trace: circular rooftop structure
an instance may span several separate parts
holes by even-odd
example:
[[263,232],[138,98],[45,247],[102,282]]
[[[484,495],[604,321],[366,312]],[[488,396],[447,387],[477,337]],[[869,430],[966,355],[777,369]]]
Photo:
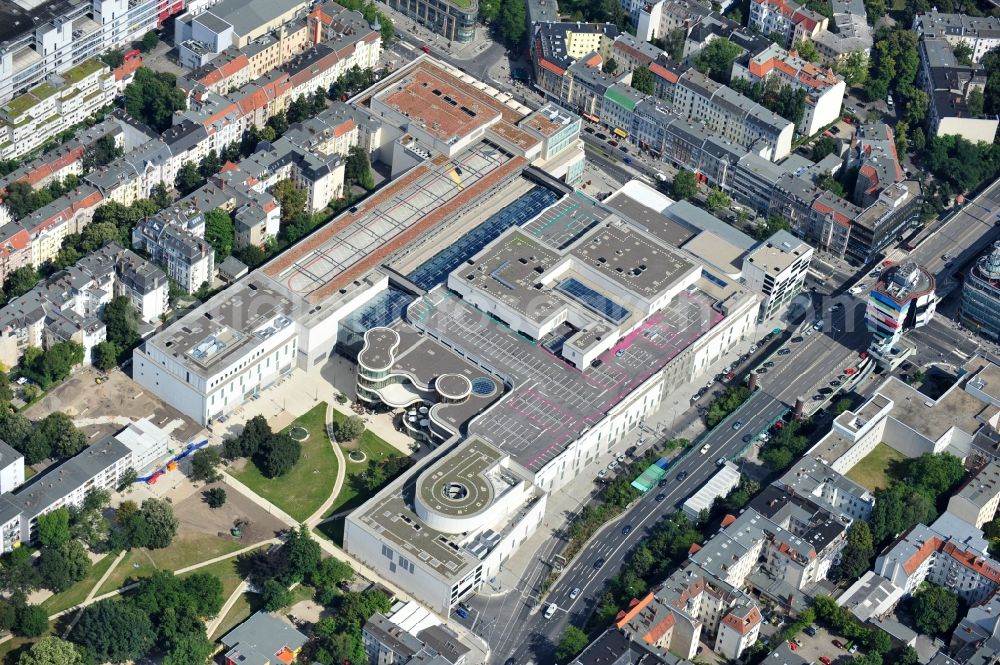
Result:
[[359,363],[363,368],[373,372],[383,372],[389,370],[394,360],[394,353],[399,343],[400,338],[397,332],[389,328],[383,327],[376,327],[365,332],[364,339],[364,346],[358,356]]
[[480,397],[488,397],[494,394],[497,390],[496,382],[490,378],[485,376],[481,376],[471,380],[471,389],[472,393]]
[[439,375],[435,380],[435,389],[442,399],[453,402],[455,402],[466,399],[471,393],[472,389],[472,385],[469,379],[461,374],[450,373]]
[[477,530],[490,522],[489,513],[496,497],[494,484],[486,475],[501,459],[502,455],[499,451],[479,440],[472,440],[453,454],[441,459],[424,472],[417,480],[415,498],[416,513],[430,528],[446,533],[456,534]]

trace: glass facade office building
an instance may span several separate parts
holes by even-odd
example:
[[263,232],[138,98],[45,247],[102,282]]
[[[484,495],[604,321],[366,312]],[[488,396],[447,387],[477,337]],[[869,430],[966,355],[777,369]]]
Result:
[[478,13],[478,0],[387,0],[388,6],[436,33],[456,42],[465,43],[473,41]]
[[965,327],[993,341],[1000,340],[1000,241],[993,246],[990,252],[979,259],[974,267],[970,269],[963,288],[961,305],[960,320]]

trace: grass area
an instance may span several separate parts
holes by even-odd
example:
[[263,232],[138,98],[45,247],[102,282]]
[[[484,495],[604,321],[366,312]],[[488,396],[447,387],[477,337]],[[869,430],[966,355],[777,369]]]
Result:
[[338,546],[343,548],[345,523],[345,518],[338,518],[338,519],[320,524],[313,532],[326,538]]
[[[353,479],[363,474],[371,463],[376,463],[390,457],[402,457],[402,453],[396,448],[374,433],[366,429],[356,441],[343,446],[347,466],[344,483],[341,491],[331,507],[324,516],[326,517],[345,510],[353,509],[365,502],[373,493],[360,491]],[[366,461],[359,463],[352,462],[347,455],[348,450],[359,450],[365,453]],[[336,422],[348,417],[334,409],[332,419]]]
[[14,665],[17,663],[18,653],[22,647],[29,646],[41,638],[51,634],[55,634],[56,622],[49,622],[49,627],[45,634],[36,638],[27,638],[15,636],[5,642],[0,643],[0,663],[7,665]]
[[848,471],[847,476],[851,479],[872,491],[886,487],[892,478],[890,471],[893,465],[906,459],[905,455],[897,451],[888,445],[880,442],[871,452]]
[[41,603],[42,607],[51,615],[73,607],[84,601],[91,590],[110,567],[116,558],[116,554],[107,554],[91,568],[87,576],[82,580],[73,585],[64,592],[52,596]]
[[221,637],[248,618],[251,614],[260,604],[259,595],[247,592],[243,594],[238,598],[225,616],[220,622],[210,639],[215,640]]
[[337,475],[337,459],[327,435],[325,425],[326,403],[321,403],[287,426],[284,432],[298,426],[309,430],[309,438],[301,444],[301,457],[289,473],[276,479],[265,478],[252,463],[248,462],[242,471],[232,473],[237,479],[247,485],[250,489],[280,508],[296,520],[303,522],[319,508],[332,490]]
[[31,466],[24,466],[24,477],[25,481],[26,481],[38,473]]
[[150,575],[158,569],[174,571],[215,557],[234,552],[245,547],[245,544],[215,536],[200,535],[177,537],[169,547],[157,550],[135,549],[127,554],[99,590],[99,594],[108,593],[126,584],[126,580]]
[[180,576],[182,578],[192,574],[202,572],[214,575],[221,580],[223,588],[223,597],[227,599],[236,589],[239,585],[242,578],[237,569],[237,562],[238,556],[234,556],[227,559],[205,566],[196,569]]

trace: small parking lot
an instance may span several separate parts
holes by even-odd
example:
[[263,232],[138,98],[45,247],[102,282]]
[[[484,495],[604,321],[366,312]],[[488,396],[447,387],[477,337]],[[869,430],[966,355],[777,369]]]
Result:
[[830,659],[831,663],[846,664],[852,657],[846,650],[835,646],[832,640],[839,639],[842,643],[846,643],[846,639],[831,633],[821,626],[816,626],[816,636],[811,636],[802,631],[796,638],[799,644],[795,652],[810,663],[822,663],[821,658],[826,657]]

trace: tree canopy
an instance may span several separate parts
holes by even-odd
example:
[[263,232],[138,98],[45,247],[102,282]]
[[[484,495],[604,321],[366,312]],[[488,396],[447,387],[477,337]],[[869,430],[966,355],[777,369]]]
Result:
[[580,628],[570,625],[564,631],[559,643],[556,648],[555,655],[556,661],[560,663],[567,663],[580,653],[585,649],[589,641],[588,637]]
[[136,72],[132,82],[125,88],[125,107],[128,114],[161,134],[172,125],[174,112],[186,109],[184,93],[176,86],[176,78],[172,73],[156,72],[146,67],[140,67]]
[[80,649],[70,642],[54,636],[47,636],[37,641],[26,651],[21,654],[17,662],[18,665],[86,665],[87,661]]
[[122,663],[139,659],[149,651],[155,641],[155,631],[149,615],[131,604],[115,599],[106,599],[95,603],[84,608],[70,634],[70,639],[86,649],[97,662]]
[[679,200],[690,199],[696,196],[698,189],[698,183],[693,173],[682,168],[674,177],[672,183],[672,193],[675,198]]
[[724,84],[729,81],[733,63],[739,57],[743,50],[740,46],[726,39],[718,38],[712,40],[695,56],[693,64],[697,70]]
[[232,254],[235,238],[235,229],[233,221],[229,213],[224,210],[217,208],[205,213],[205,239],[214,249],[216,262],[220,262]]
[[647,94],[654,94],[655,82],[651,72],[648,68],[640,66],[634,69],[632,73],[631,87],[640,92]]
[[911,597],[911,610],[914,622],[920,632],[929,635],[949,635],[954,627],[958,620],[959,602],[957,595],[945,588],[925,581],[923,586]]

